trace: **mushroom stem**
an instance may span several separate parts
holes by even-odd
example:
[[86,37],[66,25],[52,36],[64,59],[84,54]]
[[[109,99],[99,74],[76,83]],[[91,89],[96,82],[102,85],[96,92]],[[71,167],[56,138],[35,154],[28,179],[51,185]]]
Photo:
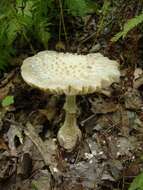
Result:
[[77,125],[76,113],[77,111],[76,100],[76,96],[73,96],[70,95],[66,96],[66,101],[64,106],[65,112],[66,110],[65,120],[63,125],[60,129],[58,133],[58,140],[61,146],[67,150],[68,151],[72,151],[74,147],[75,147],[77,143],[81,138],[81,132]]
[[76,96],[72,95],[74,96],[67,95],[69,96],[66,96],[66,101],[64,105],[64,108],[66,112],[65,117],[64,125],[70,129],[75,128],[77,124],[76,114],[77,110],[76,101]]
[[64,105],[64,109],[66,110],[66,113],[75,114],[76,114],[77,110],[76,101],[76,96],[74,95],[67,95],[66,97],[66,101]]

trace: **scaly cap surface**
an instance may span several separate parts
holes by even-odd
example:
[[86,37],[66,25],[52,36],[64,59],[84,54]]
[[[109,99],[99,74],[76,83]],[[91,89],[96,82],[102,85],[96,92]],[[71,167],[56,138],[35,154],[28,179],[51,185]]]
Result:
[[81,55],[69,53],[61,53],[54,51],[46,51],[39,52],[39,53],[31,57],[25,59],[21,68],[21,73],[23,78],[26,82],[32,86],[39,88],[50,93],[58,94],[75,95],[85,94],[92,93],[96,91],[100,92],[104,88],[108,87],[110,85],[114,82],[118,82],[120,75],[117,62],[110,59],[106,57],[99,53],[94,53],[85,55]]

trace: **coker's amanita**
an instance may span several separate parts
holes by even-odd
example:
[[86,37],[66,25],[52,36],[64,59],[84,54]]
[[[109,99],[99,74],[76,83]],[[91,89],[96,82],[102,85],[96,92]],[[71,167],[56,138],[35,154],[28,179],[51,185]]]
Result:
[[113,82],[119,82],[120,73],[118,67],[118,63],[106,57],[99,53],[88,54],[86,55],[81,55],[69,53],[62,53],[51,51],[46,50],[38,53],[31,57],[25,59],[21,68],[21,73],[24,81],[30,85],[40,89],[48,93],[57,94],[66,94],[66,99],[64,107],[66,113],[65,120],[63,126],[59,130],[57,137],[60,145],[68,151],[72,151],[81,138],[81,132],[77,125],[76,116],[77,109],[76,102],[76,95],[83,95],[95,92],[101,92],[105,88],[109,87]]

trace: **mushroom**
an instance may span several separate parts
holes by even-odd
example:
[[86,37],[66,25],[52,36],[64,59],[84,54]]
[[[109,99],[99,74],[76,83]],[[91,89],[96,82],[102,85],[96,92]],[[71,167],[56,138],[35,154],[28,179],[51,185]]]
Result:
[[69,53],[64,53],[46,50],[38,53],[31,57],[25,59],[21,68],[21,73],[24,80],[26,82],[30,85],[38,88],[46,92],[59,95],[64,94],[66,95],[66,99],[64,107],[66,114],[64,123],[59,130],[57,137],[60,145],[68,151],[72,151],[77,144],[81,139],[82,136],[79,128],[77,125],[76,112],[77,114],[76,97],[78,95],[83,95],[95,92],[101,92],[105,88],[110,86],[114,82],[119,82],[120,73],[118,67],[118,62],[111,60],[99,53],[93,53],[85,55],[81,55]]

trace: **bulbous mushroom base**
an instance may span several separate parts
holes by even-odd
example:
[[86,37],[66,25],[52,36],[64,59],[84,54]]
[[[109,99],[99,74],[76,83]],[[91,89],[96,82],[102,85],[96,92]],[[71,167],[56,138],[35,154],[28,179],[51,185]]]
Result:
[[60,146],[62,146],[66,151],[70,152],[74,149],[77,144],[81,139],[82,135],[80,130],[77,125],[76,120],[76,109],[77,111],[76,102],[76,97],[74,96],[68,96],[66,97],[66,101],[64,107],[64,108],[66,112],[65,120],[63,125],[60,129],[57,136]]
[[70,152],[74,149],[77,144],[81,139],[82,135],[80,129],[79,130],[78,126],[74,126],[70,127],[65,125],[63,125],[60,129],[58,133],[58,136],[57,136],[59,143],[66,151]]

